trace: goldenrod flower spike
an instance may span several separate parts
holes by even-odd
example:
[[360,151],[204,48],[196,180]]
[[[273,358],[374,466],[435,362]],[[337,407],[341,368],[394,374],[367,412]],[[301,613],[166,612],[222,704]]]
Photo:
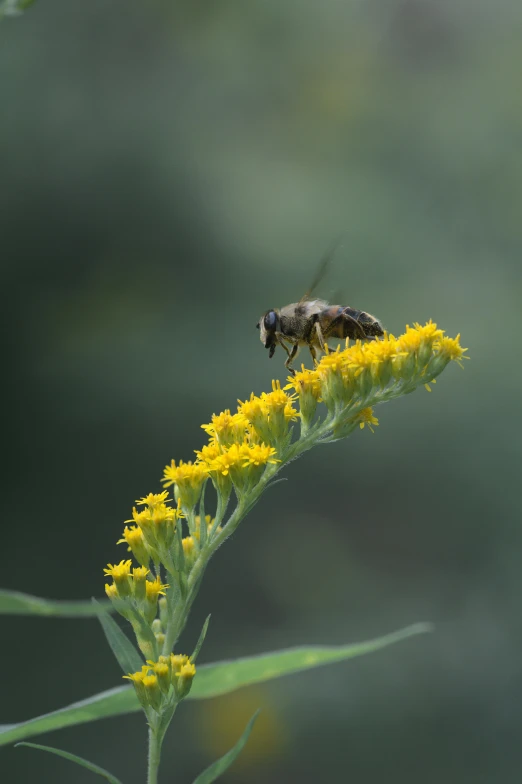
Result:
[[[417,387],[430,387],[451,360],[461,365],[466,351],[460,344],[460,336],[450,338],[431,320],[423,326],[415,322],[398,337],[389,334],[370,342],[357,341],[327,352],[313,369],[300,368],[283,389],[276,379],[271,390],[238,402],[236,414],[228,409],[212,417],[211,422],[202,426],[210,439],[196,453],[195,462],[172,461],[163,471],[164,492],[149,494],[137,500],[120,542],[125,543],[139,565],[133,567],[130,559],[109,565],[103,572],[113,580],[104,587],[115,607],[131,624],[147,663],[137,672],[128,674],[149,721],[151,749],[149,769],[157,772],[162,738],[178,703],[187,696],[197,671],[193,660],[172,651],[185,624],[210,558],[235,530],[283,466],[317,444],[332,442],[367,428],[373,433],[379,422],[374,412],[374,406],[413,392]],[[205,514],[205,496],[211,483],[217,493],[214,514]],[[226,519],[227,509],[233,494],[237,505]],[[171,486],[176,506],[168,500]],[[197,656],[204,633],[192,657]]]

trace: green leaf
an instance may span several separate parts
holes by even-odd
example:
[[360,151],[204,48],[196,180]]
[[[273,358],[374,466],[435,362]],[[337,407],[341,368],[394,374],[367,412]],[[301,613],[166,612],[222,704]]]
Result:
[[[128,638],[112,617],[107,613],[101,610],[98,615],[101,624],[107,640],[120,666],[125,674],[139,671],[144,663],[140,655]],[[98,603],[93,599],[93,605]]]
[[261,682],[326,664],[336,662],[377,651],[390,645],[418,634],[432,631],[433,627],[426,623],[420,623],[370,641],[343,646],[305,646],[234,660],[221,662],[199,667],[188,699],[203,699],[228,693],[241,687]]
[[15,747],[24,746],[49,752],[62,757],[76,763],[81,766],[86,768],[90,771],[103,777],[111,784],[121,784],[120,780],[102,768],[76,755],[62,750],[47,746],[32,743],[20,742]]
[[0,614],[57,616],[66,617],[93,617],[104,611],[112,611],[111,601],[107,600],[100,600],[96,607],[91,600],[85,601],[71,601],[49,600],[15,591],[0,590]]
[[207,632],[210,619],[211,615],[209,614],[206,619],[203,626],[195,648],[190,658],[191,662],[195,663],[205,639]]
[[[357,644],[344,646],[307,646],[224,662],[199,666],[188,699],[203,699],[231,692],[241,687],[273,679],[288,674],[370,653],[415,635],[432,631],[431,624],[419,623],[383,637]],[[141,710],[133,686],[122,686],[101,693],[48,714],[17,724],[0,726],[0,745],[2,745],[64,727],[71,726],[99,719]]]
[[242,735],[233,748],[222,757],[211,765],[195,779],[194,784],[210,784],[213,782],[230,767],[241,752],[247,741],[260,711],[258,710],[252,717],[248,723]]
[[135,712],[142,709],[135,694],[134,686],[119,686],[74,703],[66,707],[21,723],[0,726],[0,746],[26,738],[33,737],[47,732],[96,720]]

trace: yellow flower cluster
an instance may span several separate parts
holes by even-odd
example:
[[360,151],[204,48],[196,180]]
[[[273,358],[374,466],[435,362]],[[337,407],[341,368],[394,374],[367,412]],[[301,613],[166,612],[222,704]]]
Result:
[[189,510],[193,509],[198,502],[204,485],[208,477],[209,473],[208,469],[204,462],[198,461],[194,463],[190,461],[185,463],[181,460],[176,467],[176,463],[173,459],[170,465],[165,467],[164,472],[164,476],[162,481],[165,487],[175,485],[175,495],[180,501],[184,509]]
[[345,350],[338,349],[323,356],[313,371],[305,370],[288,379],[289,383],[286,389],[294,389],[299,396],[302,419],[309,422],[315,412],[315,402],[323,400],[330,411],[339,411],[352,405],[359,405],[370,398],[379,397],[379,393],[393,387],[404,392],[412,391],[415,387],[433,380],[451,360],[460,362],[466,350],[460,346],[459,337],[453,338],[444,337],[444,331],[431,321],[423,326],[416,323],[412,327],[407,326],[404,334],[397,338],[388,333],[381,339],[364,343],[358,340],[350,347],[348,341]]
[[[279,381],[272,381],[272,391],[240,401],[235,413],[228,409],[212,417],[211,422],[201,426],[209,436],[209,442],[196,452],[197,460],[193,463],[173,462],[164,469],[163,483],[167,487],[174,484],[174,493],[187,516],[194,509],[199,500],[208,476],[222,497],[228,497],[232,485],[241,496],[255,485],[266,465],[277,463],[292,439],[291,423],[300,418],[302,435],[306,434],[312,424],[318,403],[324,402],[330,414],[352,413],[351,418],[336,422],[334,432],[339,436],[346,436],[358,423],[361,428],[378,424],[370,404],[386,399],[385,392],[404,393],[433,380],[452,359],[460,363],[465,351],[460,345],[459,338],[444,337],[444,332],[431,321],[423,326],[416,323],[397,338],[388,333],[381,339],[368,342],[356,341],[353,345],[327,352],[313,370],[303,368],[288,379],[288,385],[282,390]],[[130,529],[126,535],[130,546],[133,533]],[[299,412],[294,406],[299,400]]]
[[171,654],[167,656],[160,656],[157,661],[147,660],[147,664],[142,666],[141,670],[128,674],[122,677],[128,679],[133,683],[137,696],[144,708],[151,708],[160,714],[169,697],[175,696],[177,702],[182,699],[189,693],[196,670],[195,666],[186,655],[179,655]]
[[158,575],[153,579],[148,568],[144,566],[132,568],[132,560],[122,560],[118,565],[109,564],[104,570],[105,575],[113,578],[113,583],[105,585],[106,594],[113,603],[120,614],[132,623],[140,648],[146,652],[152,652],[151,641],[143,639],[139,624],[136,623],[136,612],[150,625],[154,622],[157,614],[159,597],[166,594],[169,584],[163,583]]
[[132,518],[124,522],[136,524],[124,529],[123,536],[117,543],[127,543],[130,550],[142,566],[148,567],[151,559],[158,560],[162,551],[169,548],[174,539],[176,528],[176,521],[184,516],[179,499],[176,507],[168,506],[168,490],[161,493],[149,495],[136,501],[137,506],[146,506],[143,510],[138,511],[134,506],[132,513]]

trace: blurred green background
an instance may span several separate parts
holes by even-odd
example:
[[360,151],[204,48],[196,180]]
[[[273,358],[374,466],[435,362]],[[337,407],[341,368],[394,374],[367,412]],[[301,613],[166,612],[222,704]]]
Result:
[[[460,332],[473,361],[447,369],[430,395],[422,391],[376,410],[382,425],[295,461],[212,563],[180,647],[190,650],[208,611],[213,615],[201,662],[304,644],[359,641],[423,619],[436,623],[436,632],[366,658],[292,677],[217,700],[183,705],[164,749],[163,781],[187,782],[234,741],[257,706],[264,710],[242,759],[223,780],[248,784],[329,781],[474,784],[519,782],[522,775],[522,536],[519,501],[521,364],[515,355],[522,296],[522,6],[514,0],[322,0],[207,1],[135,0],[80,3],[40,0],[23,16],[0,25],[0,250],[2,265],[3,458],[2,586],[54,598],[85,598],[103,593],[102,566],[126,555],[116,542],[135,499],[158,488],[163,467],[172,457],[188,460],[205,439],[199,425],[240,398],[269,389],[273,376],[285,380],[281,351],[270,362],[254,327],[263,310],[293,301],[303,293],[325,248],[343,231],[347,236],[321,294],[376,314],[395,335],[409,322],[433,318],[452,336]],[[120,683],[121,674],[95,620],[2,619],[2,722],[22,721]],[[44,736],[40,740],[90,758],[131,784],[145,781],[145,721],[137,714]],[[2,750],[3,781],[91,782],[92,774],[29,749]]]

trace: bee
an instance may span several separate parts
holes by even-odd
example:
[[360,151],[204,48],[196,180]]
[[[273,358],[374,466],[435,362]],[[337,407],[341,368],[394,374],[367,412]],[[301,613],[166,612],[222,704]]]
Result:
[[269,309],[261,318],[256,326],[260,331],[260,340],[269,352],[269,358],[273,357],[276,347],[281,346],[287,354],[285,366],[291,374],[296,375],[292,364],[301,345],[308,345],[313,361],[317,363],[317,350],[325,351],[326,342],[331,338],[371,339],[383,336],[384,332],[381,322],[377,318],[365,311],[355,309],[349,306],[333,305],[322,299],[310,298],[323,277],[336,249],[337,243],[321,260],[315,277],[309,289],[297,303],[293,303],[278,309]]

